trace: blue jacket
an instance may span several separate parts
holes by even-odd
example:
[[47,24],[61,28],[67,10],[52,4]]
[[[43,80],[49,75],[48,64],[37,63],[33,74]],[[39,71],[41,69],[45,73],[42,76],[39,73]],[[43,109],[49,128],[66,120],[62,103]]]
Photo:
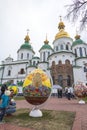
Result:
[[8,97],[10,96],[8,96],[4,94],[1,96],[2,102],[0,105],[0,108],[6,108],[8,106],[10,98]]

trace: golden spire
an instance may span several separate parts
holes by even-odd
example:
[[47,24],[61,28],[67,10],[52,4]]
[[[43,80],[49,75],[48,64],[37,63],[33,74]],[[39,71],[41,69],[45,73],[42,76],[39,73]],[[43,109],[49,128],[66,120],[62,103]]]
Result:
[[80,39],[80,35],[78,35],[78,29],[76,27],[76,34],[75,39],[77,39],[75,40]]
[[50,43],[49,42],[47,39],[47,33],[46,35],[46,40],[43,42],[46,44]]
[[63,22],[62,23],[62,19],[60,15],[60,21],[58,25],[59,31],[56,35],[55,38],[55,40],[63,37],[70,37],[68,33],[64,30],[65,26]]
[[65,27],[64,23],[62,21],[62,17],[60,15],[60,21],[58,25],[59,30],[66,28]]
[[26,41],[24,42],[29,42],[30,39],[28,33],[29,33],[29,29],[27,29],[27,34],[24,39]]

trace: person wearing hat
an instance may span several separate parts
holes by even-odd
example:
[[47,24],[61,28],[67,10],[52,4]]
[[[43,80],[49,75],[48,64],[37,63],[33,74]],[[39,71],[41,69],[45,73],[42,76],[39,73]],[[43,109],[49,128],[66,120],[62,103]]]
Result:
[[0,112],[0,123],[2,123],[6,110],[6,109],[9,104],[10,97],[9,96],[11,92],[9,90],[5,90],[5,92],[1,97]]
[[7,87],[6,84],[3,84],[1,87],[0,100],[1,98],[1,97],[4,93],[6,89],[7,91]]
[[6,116],[11,116],[12,113],[16,112],[16,103],[14,99],[13,100],[14,91],[12,90],[9,91],[11,92],[9,96],[10,97],[9,104],[6,110]]

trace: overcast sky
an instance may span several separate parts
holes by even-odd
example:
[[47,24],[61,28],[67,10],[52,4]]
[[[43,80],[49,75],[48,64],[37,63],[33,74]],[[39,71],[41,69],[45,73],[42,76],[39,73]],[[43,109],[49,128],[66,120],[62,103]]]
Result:
[[[74,25],[64,18],[66,14],[66,10],[65,5],[69,4],[72,1],[70,0],[60,0],[62,1],[56,0],[0,0],[0,47],[0,62],[5,59],[10,55],[15,60],[17,60],[17,51],[24,42],[25,35],[27,34],[27,31],[25,30],[29,29],[30,31],[29,30],[30,41],[37,56],[39,56],[38,50],[39,50],[44,43],[44,41],[46,37],[46,32],[49,42],[49,43],[51,46],[56,34],[58,33],[58,24],[60,20],[59,18],[60,14],[62,16],[62,20],[66,26],[65,29],[70,35],[73,39],[76,33],[76,29]],[[85,35],[87,35],[86,33]]]

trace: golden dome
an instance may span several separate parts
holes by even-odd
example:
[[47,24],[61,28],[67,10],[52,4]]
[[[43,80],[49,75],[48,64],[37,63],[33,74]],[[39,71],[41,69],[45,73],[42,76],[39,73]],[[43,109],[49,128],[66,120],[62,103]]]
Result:
[[77,34],[75,37],[76,41],[78,39],[80,39],[80,35]]
[[56,34],[55,39],[55,40],[62,37],[70,37],[68,33],[63,30],[65,29],[61,29],[59,33]]
[[66,28],[65,27],[64,22],[63,24],[62,19],[60,15],[60,21],[58,25],[59,30]]
[[62,20],[60,15],[60,21],[58,25],[59,32],[56,34],[55,39],[55,40],[62,37],[70,37],[68,33],[67,32],[66,33],[64,29],[65,27],[64,22],[63,24]]
[[29,42],[30,40],[30,38],[28,34],[29,33],[29,29],[27,29],[27,34],[24,39],[26,41],[24,42]]
[[30,38],[29,39],[29,35],[26,35],[24,39],[26,41],[24,42],[29,42]]
[[59,30],[62,29],[64,29],[65,26],[63,22],[60,22],[58,26]]

